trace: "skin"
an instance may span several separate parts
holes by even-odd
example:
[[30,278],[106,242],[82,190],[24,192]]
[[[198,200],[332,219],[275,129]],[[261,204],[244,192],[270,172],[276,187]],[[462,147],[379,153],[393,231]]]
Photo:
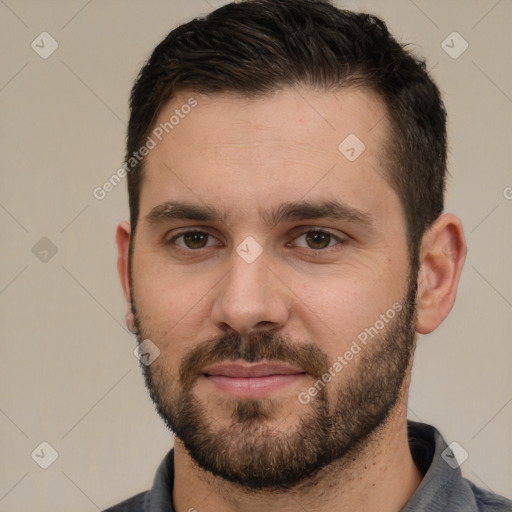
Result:
[[[289,88],[263,98],[250,99],[231,94],[202,95],[183,94],[174,98],[162,111],[155,125],[165,121],[193,95],[199,103],[147,156],[132,263],[135,299],[142,324],[161,351],[158,363],[176,375],[183,356],[198,343],[232,330],[244,334],[260,329],[273,329],[292,340],[314,341],[333,362],[347,350],[353,340],[405,295],[408,273],[408,254],[404,213],[399,198],[383,176],[383,144],[390,130],[382,101],[368,90],[345,90],[335,93]],[[177,512],[194,508],[202,512],[254,511],[270,509],[297,510],[297,500],[308,510],[398,511],[406,504],[422,480],[409,452],[406,425],[407,399],[411,370],[410,366],[399,399],[386,425],[353,458],[323,471],[313,486],[276,494],[246,491],[199,469],[177,438],[175,442],[175,477],[173,499]],[[416,332],[424,335],[436,329],[452,309],[467,249],[460,220],[453,214],[442,214],[424,235],[420,252]],[[286,201],[338,200],[369,215],[372,229],[345,220],[313,219],[288,221],[268,226],[257,213],[277,206]],[[152,224],[146,218],[154,207],[172,199],[214,206],[227,215],[226,223],[183,220]],[[305,379],[275,392],[280,408],[267,424],[283,431],[294,428],[304,409],[296,396],[310,387],[313,381]],[[118,269],[128,307],[127,326],[135,332],[131,303],[128,251],[131,233],[128,221],[117,226]],[[213,424],[228,426],[231,410],[208,382],[197,382],[195,397],[205,406]],[[190,250],[182,237],[171,244],[163,243],[192,228],[211,234],[207,247]],[[349,134],[355,134],[367,147],[352,163],[337,148]],[[311,229],[329,231],[343,243],[332,237],[327,250],[308,247],[306,233]],[[255,262],[247,263],[235,250],[250,235],[263,249]],[[358,372],[356,360],[336,379],[351,379]]]

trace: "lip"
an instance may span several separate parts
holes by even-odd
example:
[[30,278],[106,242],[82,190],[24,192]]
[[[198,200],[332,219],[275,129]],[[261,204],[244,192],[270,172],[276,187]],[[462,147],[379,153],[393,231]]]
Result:
[[272,394],[302,379],[307,374],[299,368],[293,367],[284,363],[259,363],[255,364],[239,362],[226,362],[207,367],[203,372],[204,377],[219,390],[238,398],[261,398]]
[[288,375],[301,374],[306,373],[302,370],[283,363],[257,363],[255,364],[239,362],[224,362],[207,367],[207,368],[202,372],[208,376],[219,376],[244,378],[257,377],[265,377],[275,375]]

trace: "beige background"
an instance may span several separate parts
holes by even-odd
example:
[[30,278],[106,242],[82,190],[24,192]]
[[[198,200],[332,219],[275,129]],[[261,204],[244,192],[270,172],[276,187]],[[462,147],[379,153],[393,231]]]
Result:
[[[1,155],[0,219],[3,249],[0,253],[0,310],[2,314],[2,355],[0,362],[0,511],[97,511],[149,487],[159,463],[173,442],[148,398],[133,350],[136,342],[124,327],[125,306],[115,268],[114,228],[129,213],[124,182],[99,202],[91,192],[111,176],[122,163],[129,91],[137,72],[156,44],[174,27],[225,2],[210,0],[162,1],[0,0],[0,61]],[[425,57],[443,93],[449,114],[451,180],[446,208],[462,217],[470,250],[453,312],[436,332],[420,339],[413,379],[409,416],[438,426],[448,442],[457,441],[470,453],[462,468],[465,475],[481,486],[512,497],[512,406],[511,359],[512,304],[511,235],[512,192],[511,154],[512,112],[512,74],[510,68],[512,5],[511,0],[394,1],[347,1],[342,5],[382,15],[396,36],[411,43],[411,48]],[[58,459],[45,471],[35,463],[30,454],[45,440],[58,452]],[[470,44],[460,58],[452,59],[440,45],[455,30]],[[30,46],[42,31],[48,31],[60,46],[44,60]],[[43,236],[51,240],[58,252],[45,254],[45,241],[33,248]]]

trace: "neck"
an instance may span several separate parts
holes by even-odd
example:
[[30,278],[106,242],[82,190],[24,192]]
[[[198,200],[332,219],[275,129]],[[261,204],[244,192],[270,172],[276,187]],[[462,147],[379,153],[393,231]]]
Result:
[[273,492],[246,490],[200,469],[189,456],[181,442],[177,438],[174,449],[175,469],[173,500],[176,512],[248,512],[275,509],[285,512],[297,510],[297,501],[306,510],[313,512],[325,512],[335,510],[356,512],[372,510],[383,512],[397,512],[404,507],[421,482],[422,476],[413,461],[409,448],[407,432],[406,401],[401,400],[392,413],[384,427],[373,433],[364,446],[353,450],[342,459],[326,467],[311,480],[300,485],[293,489],[277,493]]

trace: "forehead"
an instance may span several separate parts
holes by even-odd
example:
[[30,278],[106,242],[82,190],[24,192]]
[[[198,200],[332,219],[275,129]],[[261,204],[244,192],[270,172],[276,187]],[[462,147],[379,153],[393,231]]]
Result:
[[251,206],[260,213],[265,205],[276,207],[286,201],[329,199],[342,199],[344,203],[363,209],[384,207],[386,200],[397,202],[393,191],[384,178],[384,145],[389,129],[384,103],[375,93],[364,89],[346,89],[336,93],[288,88],[265,96],[253,98],[231,93],[204,95],[182,92],[165,106],[158,117],[151,135],[155,145],[146,158],[144,180],[141,192],[141,217],[148,215],[157,204],[179,199],[200,204],[212,204],[234,216],[244,217]]

